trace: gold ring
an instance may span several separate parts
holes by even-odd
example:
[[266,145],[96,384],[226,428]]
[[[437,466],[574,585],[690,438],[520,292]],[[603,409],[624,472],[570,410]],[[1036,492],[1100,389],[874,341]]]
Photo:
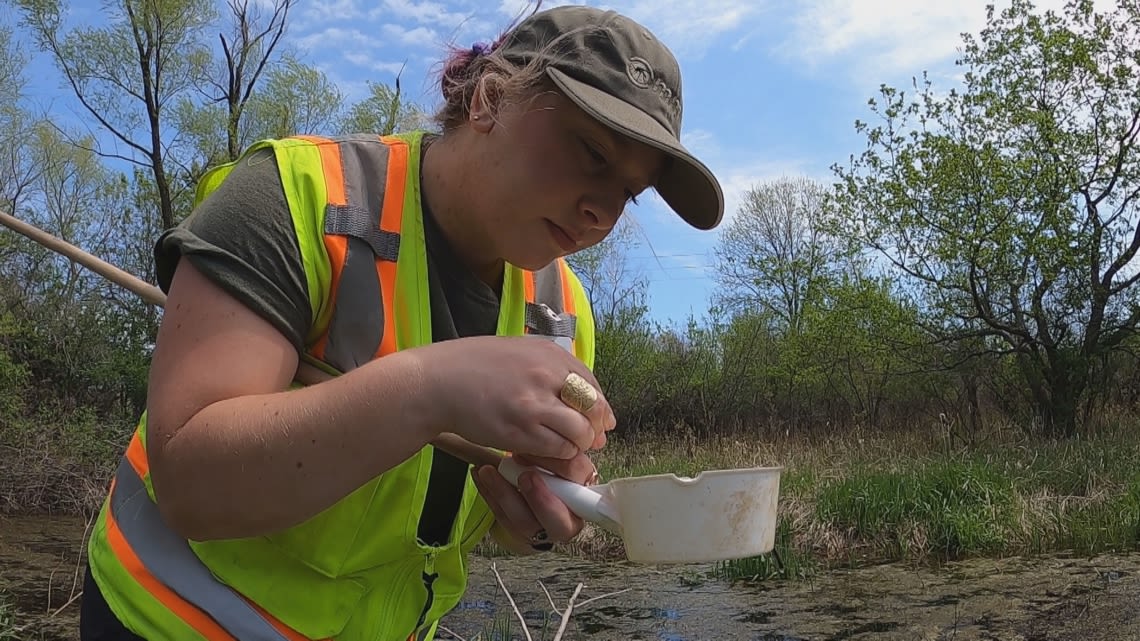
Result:
[[576,373],[570,372],[566,378],[560,393],[561,398],[566,404],[582,413],[588,412],[597,401],[597,390],[582,377]]

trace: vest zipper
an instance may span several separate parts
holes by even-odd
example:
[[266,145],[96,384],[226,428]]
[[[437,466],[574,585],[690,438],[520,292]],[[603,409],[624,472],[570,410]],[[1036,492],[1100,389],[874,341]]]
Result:
[[432,552],[425,555],[427,563],[422,575],[423,582],[427,591],[427,596],[418,621],[416,627],[418,631],[425,623],[426,617],[434,602],[434,592],[433,585],[439,574],[434,570],[436,553]]

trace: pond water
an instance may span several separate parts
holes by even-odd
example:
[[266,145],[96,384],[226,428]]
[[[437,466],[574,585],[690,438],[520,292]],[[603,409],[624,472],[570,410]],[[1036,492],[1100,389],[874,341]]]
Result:
[[[1090,558],[1061,555],[954,562],[935,568],[896,563],[838,570],[797,581],[730,582],[708,577],[709,566],[644,566],[623,562],[592,562],[555,554],[523,558],[472,558],[471,588],[462,604],[445,619],[439,639],[507,641],[501,624],[510,621],[510,639],[527,639],[510,603],[512,598],[535,641],[553,639],[561,618],[552,609],[545,590],[561,611],[579,584],[583,585],[562,639],[693,641],[731,640],[752,641],[940,640],[1083,641],[1140,639],[1140,554],[1102,555]],[[38,517],[0,517],[0,588],[27,626],[15,639],[75,640],[81,576],[77,575],[85,527],[82,518]]]

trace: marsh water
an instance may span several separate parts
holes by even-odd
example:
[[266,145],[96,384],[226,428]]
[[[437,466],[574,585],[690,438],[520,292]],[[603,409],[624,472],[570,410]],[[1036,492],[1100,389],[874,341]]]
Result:
[[[709,566],[641,566],[623,562],[592,562],[553,554],[528,558],[472,559],[471,587],[463,603],[445,619],[438,639],[507,639],[502,624],[510,620],[510,639],[527,639],[508,596],[508,591],[534,640],[553,639],[561,618],[553,612],[546,592],[561,611],[578,586],[582,585],[563,640],[761,641],[936,640],[1087,641],[1140,639],[1140,553],[1084,557],[1061,555],[955,562],[929,568],[897,563],[831,571],[798,581],[732,582],[709,577]],[[2,612],[16,610],[14,620],[24,628],[9,639],[75,640],[84,520],[72,517],[0,517],[0,598],[7,599],[7,610],[0,606],[0,639],[5,625]]]

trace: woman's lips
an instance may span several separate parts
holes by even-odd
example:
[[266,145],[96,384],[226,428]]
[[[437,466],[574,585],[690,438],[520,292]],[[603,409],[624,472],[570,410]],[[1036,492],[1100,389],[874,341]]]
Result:
[[547,225],[549,228],[552,236],[556,242],[563,250],[568,252],[577,249],[578,245],[577,241],[564,230],[552,221],[546,220]]

